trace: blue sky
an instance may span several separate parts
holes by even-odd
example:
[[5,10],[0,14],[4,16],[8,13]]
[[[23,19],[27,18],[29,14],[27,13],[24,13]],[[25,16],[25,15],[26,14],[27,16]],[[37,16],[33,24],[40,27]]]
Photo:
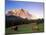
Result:
[[44,3],[40,2],[30,2],[18,1],[9,1],[7,0],[5,5],[6,11],[7,13],[7,11],[12,9],[19,8],[27,9],[28,10],[30,14],[35,14],[36,16],[43,17],[44,7]]

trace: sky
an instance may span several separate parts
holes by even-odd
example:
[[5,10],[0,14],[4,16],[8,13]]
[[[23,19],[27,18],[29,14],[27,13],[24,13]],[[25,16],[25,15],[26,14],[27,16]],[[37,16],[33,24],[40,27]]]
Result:
[[11,1],[7,0],[6,0],[5,5],[5,9],[7,13],[9,9],[10,10],[17,8],[22,8],[28,10],[30,14],[32,14],[38,16],[39,18],[43,18],[44,7],[44,3],[42,2],[30,2],[26,1],[28,2],[24,1],[13,1],[9,0]]

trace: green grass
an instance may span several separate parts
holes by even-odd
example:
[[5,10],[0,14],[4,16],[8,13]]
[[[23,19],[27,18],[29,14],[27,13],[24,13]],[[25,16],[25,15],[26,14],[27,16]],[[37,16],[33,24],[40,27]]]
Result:
[[[6,33],[29,33],[33,31],[32,28],[32,24],[25,24],[21,25],[18,25],[18,31],[13,31],[11,27],[7,28],[6,29]],[[39,24],[37,25],[39,29],[38,32],[43,32],[44,30],[44,24]]]
[[44,31],[44,24],[39,24],[38,27],[39,27],[39,31],[42,32]]
[[32,32],[32,29],[28,28],[24,27],[26,28],[21,28],[17,31],[22,32]]

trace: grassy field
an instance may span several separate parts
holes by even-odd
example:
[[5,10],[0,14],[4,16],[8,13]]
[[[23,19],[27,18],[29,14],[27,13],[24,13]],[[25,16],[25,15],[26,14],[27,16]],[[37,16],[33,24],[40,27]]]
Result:
[[[14,33],[12,34],[17,33],[15,34],[24,33],[31,33],[36,31],[37,30],[37,32],[43,32],[44,30],[44,24],[39,24],[34,26],[34,30],[32,29],[33,27],[32,25],[34,24],[31,23],[29,24],[18,25],[18,30],[16,31],[13,30],[12,27],[6,28],[6,33]],[[35,31],[35,27],[37,27],[36,29]],[[38,28],[39,29],[37,29],[37,28]]]

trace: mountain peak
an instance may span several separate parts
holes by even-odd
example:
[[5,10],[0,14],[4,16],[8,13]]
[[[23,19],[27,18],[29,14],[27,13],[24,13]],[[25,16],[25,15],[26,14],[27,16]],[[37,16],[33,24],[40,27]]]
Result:
[[30,19],[32,15],[27,12],[29,11],[22,9],[13,9],[15,10],[8,11],[8,15],[11,15],[18,16],[25,19],[25,18]]

